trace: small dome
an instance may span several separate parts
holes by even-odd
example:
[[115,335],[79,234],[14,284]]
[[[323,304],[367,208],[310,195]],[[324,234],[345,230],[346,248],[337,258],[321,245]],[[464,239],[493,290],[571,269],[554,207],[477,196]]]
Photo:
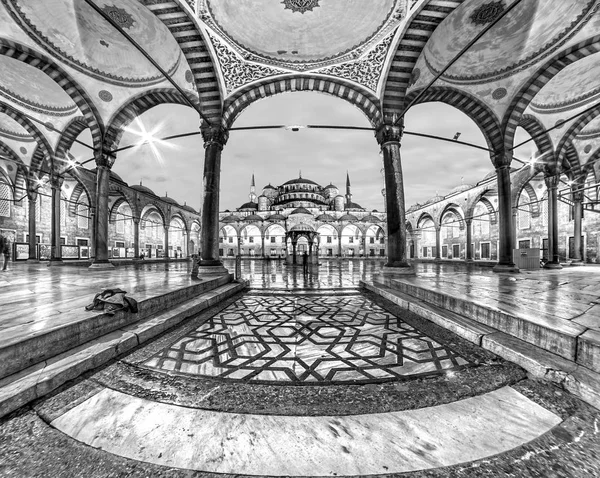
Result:
[[129,186],[133,189],[137,191],[155,196],[157,196],[151,189],[147,187],[140,184],[141,185],[135,185]]
[[278,213],[276,213],[266,218],[266,220],[271,221],[283,221],[287,218],[286,217]]
[[353,202],[349,202],[345,207],[345,209],[364,209],[358,204]]
[[381,222],[381,219],[380,219],[375,216],[371,214],[369,214],[361,219],[362,222]]
[[238,210],[248,209],[257,210],[258,208],[258,204],[253,202],[248,202],[239,207]]
[[318,185],[317,183],[311,180],[303,178],[297,178],[288,181],[282,185],[299,184],[305,184]]
[[299,214],[303,214],[312,215],[310,211],[309,212],[306,208],[300,207],[293,210],[290,215]]
[[263,190],[264,190],[268,189],[277,190],[277,188],[273,186],[269,183],[268,185],[263,188]]
[[346,214],[339,218],[339,221],[345,221],[354,222],[359,221],[357,217],[351,214]]
[[464,184],[454,188],[450,191],[449,195],[465,191],[472,188],[473,186],[468,184]]
[[302,223],[294,226],[289,230],[294,231],[309,231],[314,232],[315,230],[313,227],[307,224]]
[[[111,180],[127,185],[127,183],[117,174],[114,171],[110,170],[109,176]],[[92,171],[95,173],[97,173],[97,168],[94,168]]]
[[317,221],[328,222],[334,222],[336,219],[332,216],[328,214],[325,213],[320,215],[316,218]]
[[240,221],[240,219],[239,217],[232,214],[221,219],[221,222],[226,223],[228,223]]
[[324,188],[325,189],[339,189],[331,183],[329,185]]
[[197,214],[197,211],[192,207],[188,205],[184,204],[185,205],[179,206],[183,209],[187,211],[191,212],[195,214]]
[[160,198],[160,199],[165,202],[171,204],[178,206],[179,206],[179,203],[175,200],[174,199],[167,196],[163,197]]
[[263,221],[262,217],[256,214],[252,214],[247,216],[242,220],[250,222],[255,221]]

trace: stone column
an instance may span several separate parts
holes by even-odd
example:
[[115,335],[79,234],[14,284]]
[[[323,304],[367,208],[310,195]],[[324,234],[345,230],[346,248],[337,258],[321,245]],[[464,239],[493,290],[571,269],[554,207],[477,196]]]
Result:
[[466,239],[467,243],[466,256],[466,262],[473,262],[473,250],[471,245],[472,241],[472,219],[465,219],[466,227]]
[[412,275],[414,271],[406,259],[406,234],[404,189],[401,162],[400,143],[404,126],[402,120],[399,125],[394,126],[395,117],[390,124],[385,124],[377,130],[376,137],[383,153],[383,158],[385,177],[386,201],[388,240],[388,261],[384,267],[384,272],[408,273]]
[[292,241],[292,253],[293,255],[292,260],[292,264],[297,264],[297,260],[296,253],[297,242],[296,241]]
[[164,240],[165,258],[166,260],[170,260],[169,253],[169,225],[163,225],[164,229]]
[[38,196],[37,191],[32,190],[28,190],[27,194],[28,196],[28,220],[29,242],[29,255],[28,262],[38,262],[37,253],[36,230],[36,207]]
[[571,262],[571,266],[577,266],[584,265],[582,249],[583,249],[582,230],[583,198],[584,200],[584,183],[575,182],[572,189],[574,224],[574,257]]
[[560,269],[562,268],[559,257],[558,248],[558,207],[557,190],[560,176],[558,172],[554,171],[552,172],[555,173],[545,177],[546,184],[548,189],[548,234],[549,260],[543,267],[547,269]]
[[342,236],[341,231],[338,231],[338,257],[342,258]]
[[134,238],[134,259],[139,259],[140,257],[139,242],[139,228],[140,218],[135,217],[133,218]]
[[61,187],[63,181],[59,178],[53,176],[51,179],[52,197],[51,237],[51,262],[62,262],[60,238],[61,231],[60,227],[61,217],[60,211],[61,209]]
[[198,271],[200,274],[207,273],[227,273],[219,257],[219,200],[220,182],[221,152],[228,139],[228,132],[220,126],[213,126],[202,123],[201,131],[204,142],[205,154],[203,188],[203,199],[201,215],[201,235],[200,258]]
[[436,247],[435,260],[440,262],[441,258],[441,226],[439,225],[435,225],[436,243]]
[[97,169],[96,184],[96,203],[94,221],[94,247],[95,253],[93,262],[89,267],[94,269],[99,268],[110,268],[114,267],[109,261],[108,249],[109,201],[110,175],[110,170],[115,160],[115,155],[107,150],[103,150],[100,156],[96,160]]
[[264,259],[265,257],[265,235],[264,231],[261,231],[261,255]]
[[497,175],[498,195],[499,229],[498,263],[493,268],[493,272],[519,272],[518,268],[514,263],[512,255],[514,247],[513,220],[511,198],[511,188],[510,165],[513,157],[509,154],[501,151],[496,153],[493,159]]
[[241,243],[242,239],[241,236],[238,236],[237,239],[237,254],[238,256],[241,255]]

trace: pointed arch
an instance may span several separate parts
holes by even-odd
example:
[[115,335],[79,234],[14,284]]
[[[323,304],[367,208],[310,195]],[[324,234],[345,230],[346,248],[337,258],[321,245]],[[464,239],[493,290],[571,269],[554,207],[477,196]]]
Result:
[[538,150],[541,155],[554,155],[554,147],[551,139],[544,126],[538,118],[533,115],[525,114],[520,119],[519,124],[532,138]]
[[380,103],[377,97],[363,88],[338,78],[328,78],[314,75],[290,76],[271,78],[251,84],[235,93],[231,98],[227,99],[224,105],[223,124],[225,128],[230,128],[241,113],[255,101],[285,92],[310,91],[328,94],[345,100],[357,107],[363,112],[371,124],[375,128],[381,125],[383,119],[381,114]]
[[[492,158],[495,151],[502,151],[504,144],[499,121],[494,112],[484,103],[476,97],[466,92],[450,86],[431,86],[419,101],[419,104],[430,102],[443,102],[458,109],[472,119],[477,125],[481,131],[487,143]],[[406,98],[407,104],[419,95],[422,89],[418,89],[412,91]]]
[[48,76],[60,86],[75,103],[81,112],[91,132],[95,151],[101,151],[104,126],[99,111],[83,87],[82,87],[60,66],[48,57],[28,47],[17,42],[0,37],[0,55],[4,55],[17,60],[22,61],[38,69]]
[[440,213],[437,224],[442,225],[444,216],[447,214],[451,214],[455,217],[459,224],[459,229],[464,230],[466,226],[464,218],[462,208],[458,205],[454,203],[447,203]]

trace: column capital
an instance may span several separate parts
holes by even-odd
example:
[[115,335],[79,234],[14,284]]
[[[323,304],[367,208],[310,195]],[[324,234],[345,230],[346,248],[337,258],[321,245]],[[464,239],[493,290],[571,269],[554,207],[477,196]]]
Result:
[[111,169],[116,159],[116,154],[109,149],[107,145],[104,145],[101,152],[96,156],[95,160],[97,167],[106,167],[109,169]]
[[37,201],[38,197],[38,190],[36,189],[28,189],[27,192],[28,201],[33,202]]
[[502,149],[501,150],[497,150],[492,153],[491,157],[493,165],[497,169],[510,167],[513,157],[512,153]]
[[388,143],[400,143],[403,134],[404,126],[404,119],[401,117],[397,124],[393,121],[389,124],[384,124],[378,128],[375,134],[376,139],[378,143],[382,146],[384,146]]
[[50,182],[51,188],[55,189],[59,189],[61,188],[64,181],[64,177],[56,176],[52,175],[50,178]]
[[204,147],[206,148],[211,145],[216,144],[222,149],[228,140],[229,134],[228,130],[220,125],[209,125],[203,122],[200,127],[201,134],[204,141]]
[[560,182],[560,177],[557,173],[553,175],[549,175],[544,177],[545,182],[548,189],[556,189],[558,186]]

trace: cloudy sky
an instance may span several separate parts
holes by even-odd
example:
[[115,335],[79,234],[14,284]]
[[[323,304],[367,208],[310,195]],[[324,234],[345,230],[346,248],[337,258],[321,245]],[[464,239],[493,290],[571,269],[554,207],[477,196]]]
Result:
[[[302,129],[298,132],[280,130],[232,131],[222,154],[221,197],[221,210],[233,210],[248,200],[251,175],[255,175],[258,194],[269,183],[276,186],[298,176],[300,169],[303,176],[325,186],[331,182],[343,190],[347,170],[351,176],[353,200],[368,209],[383,210],[381,162],[378,145],[371,131],[349,131]],[[130,184],[142,183],[160,196],[167,195],[198,210],[201,203],[204,146],[199,135],[162,144],[146,145],[119,153],[113,170]],[[406,135],[402,143],[402,157],[407,205],[425,201],[438,193],[443,196],[460,183],[474,184],[493,169],[487,152],[460,145]],[[331,124],[370,127],[361,111],[343,100],[323,94],[310,92],[297,92],[279,95],[254,103],[240,115],[233,126]],[[452,138],[456,132],[461,132],[460,140],[486,146],[483,136],[475,124],[458,110],[441,103],[429,103],[412,108],[405,117],[406,130]],[[183,106],[163,105],[148,111],[129,127],[133,130],[145,129],[161,136],[197,131],[199,123],[196,111]],[[516,157],[527,159],[535,147],[531,143],[517,150]],[[137,143],[139,136],[126,132],[120,146]],[[526,134],[520,131],[516,141],[527,139]]]

